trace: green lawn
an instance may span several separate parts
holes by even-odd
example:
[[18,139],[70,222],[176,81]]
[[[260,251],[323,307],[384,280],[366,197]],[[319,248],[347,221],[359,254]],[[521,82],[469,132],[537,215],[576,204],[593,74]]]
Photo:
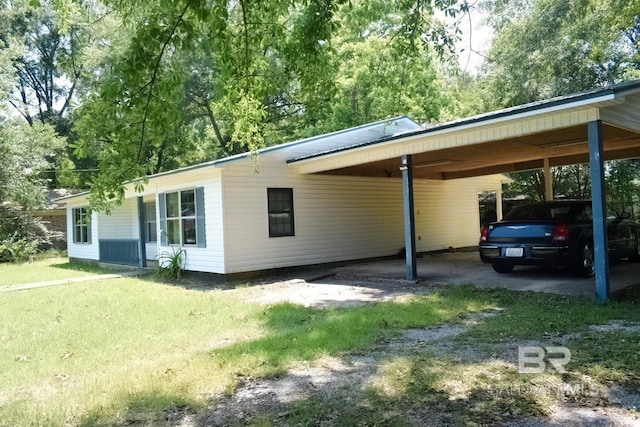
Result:
[[[480,323],[461,339],[461,344],[471,341],[487,346],[513,339],[533,339],[586,330],[588,324],[618,319],[640,321],[637,299],[621,303],[600,304],[591,301],[553,296],[475,289],[468,286],[446,288],[441,291],[400,302],[384,302],[352,308],[314,309],[285,304],[266,306],[244,301],[241,288],[232,292],[160,283],[151,278],[125,278],[6,293],[0,297],[0,426],[46,425],[50,426],[163,425],[167,413],[177,408],[197,413],[210,404],[211,400],[233,390],[243,377],[277,377],[293,366],[325,358],[368,351],[408,328],[459,322],[471,313],[502,308],[501,314]],[[477,422],[473,415],[447,397],[439,385],[445,379],[468,381],[471,387],[491,386],[486,374],[491,367],[462,364],[432,354],[426,350],[388,361],[375,382],[362,398],[368,402],[365,410],[352,414],[356,406],[310,401],[291,410],[292,423],[312,425],[322,407],[337,415],[332,419],[351,423],[354,416],[371,425],[381,420],[394,421],[387,415],[395,410],[399,426],[409,403],[452,405],[451,411],[461,411],[461,419]],[[584,349],[573,368],[580,372],[591,372],[598,381],[627,381],[640,370],[638,335],[634,338],[624,335],[610,344],[600,342],[599,351],[608,350],[609,359],[603,361],[590,344],[591,335],[574,344]],[[523,402],[523,411],[536,412],[538,403]],[[264,414],[260,424],[270,425],[269,414]],[[388,394],[388,387],[396,387],[397,393]],[[7,266],[0,266],[1,277]],[[527,381],[521,374],[517,381]]]
[[102,269],[95,266],[76,264],[70,264],[67,258],[57,257],[38,260],[30,264],[24,264],[4,263],[0,264],[0,287],[5,286],[20,284],[66,279],[104,273],[112,273],[113,271]]

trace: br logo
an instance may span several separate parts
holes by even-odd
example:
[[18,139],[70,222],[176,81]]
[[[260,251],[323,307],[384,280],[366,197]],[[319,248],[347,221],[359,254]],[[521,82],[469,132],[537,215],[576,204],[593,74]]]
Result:
[[571,358],[571,353],[568,348],[561,346],[549,346],[545,347],[535,346],[519,346],[518,351],[518,372],[527,374],[544,372],[548,362],[558,373],[567,373],[563,366],[570,362]]

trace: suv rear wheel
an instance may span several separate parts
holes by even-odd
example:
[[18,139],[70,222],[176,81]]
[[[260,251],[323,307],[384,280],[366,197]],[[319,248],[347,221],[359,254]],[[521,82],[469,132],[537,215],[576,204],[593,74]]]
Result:
[[578,254],[578,262],[576,266],[576,273],[583,277],[592,277],[595,273],[593,244],[590,242],[585,242],[581,247],[581,249]]

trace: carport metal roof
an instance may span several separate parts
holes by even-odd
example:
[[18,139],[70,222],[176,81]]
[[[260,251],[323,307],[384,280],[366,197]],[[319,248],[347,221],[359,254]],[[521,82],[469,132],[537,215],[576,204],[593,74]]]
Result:
[[[497,111],[432,127],[402,133],[376,140],[307,155],[288,160],[289,167],[296,167],[301,174],[320,173],[324,174],[398,177],[402,175],[405,180],[405,204],[412,204],[412,179],[417,178],[444,180],[581,163],[590,163],[592,172],[594,215],[594,236],[596,255],[596,291],[601,300],[608,297],[608,264],[599,266],[598,254],[603,255],[606,247],[606,234],[603,186],[603,161],[640,157],[640,80],[633,81]],[[410,237],[411,230],[407,230],[407,262],[410,263]],[[412,209],[405,208],[406,215],[410,217]],[[406,218],[407,226],[411,229],[410,218]]]

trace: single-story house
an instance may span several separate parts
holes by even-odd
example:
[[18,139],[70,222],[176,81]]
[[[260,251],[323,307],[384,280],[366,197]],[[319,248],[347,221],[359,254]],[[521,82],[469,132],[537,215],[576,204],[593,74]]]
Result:
[[609,297],[609,272],[606,229],[605,160],[640,158],[640,79],[518,106],[429,127],[422,127],[405,116],[261,150],[255,157],[248,153],[152,176],[144,191],[136,194],[132,184],[127,185],[125,203],[108,216],[97,212],[88,217],[86,194],[66,199],[73,239],[68,242],[70,258],[145,266],[173,247],[183,247],[187,253],[186,269],[224,274],[392,255],[406,247],[407,279],[416,278],[416,252],[476,245],[480,218],[477,194],[496,191],[497,218],[501,218],[500,192],[503,173],[544,168],[546,198],[553,197],[551,167],[585,163],[590,164],[595,264],[595,293],[603,301]]
[[[126,194],[123,204],[114,208],[109,216],[100,212],[89,213],[86,193],[66,198],[69,236],[68,253],[70,259],[139,266],[155,265],[162,256],[178,246],[186,251],[185,270],[225,274],[397,255],[405,246],[405,223],[402,175],[399,164],[362,176],[356,173],[332,174],[321,173],[302,174],[293,160],[358,146],[421,131],[421,125],[403,116],[263,149],[256,153],[246,153],[150,176],[142,192],[136,192],[132,183],[126,185]],[[478,193],[490,191],[499,195],[505,176],[499,173],[451,180],[417,178],[414,182],[416,248],[419,252],[473,246],[478,242],[480,223]]]

